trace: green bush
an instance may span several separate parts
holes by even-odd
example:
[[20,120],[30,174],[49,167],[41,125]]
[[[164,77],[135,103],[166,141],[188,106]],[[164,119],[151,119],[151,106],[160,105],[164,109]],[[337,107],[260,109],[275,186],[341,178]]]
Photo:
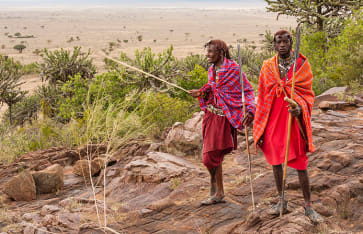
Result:
[[62,50],[49,51],[45,48],[43,54],[41,54],[43,61],[40,65],[40,68],[42,80],[49,80],[50,85],[55,85],[60,82],[63,83],[67,81],[72,77],[78,73],[85,79],[89,79],[93,78],[96,72],[96,68],[93,64],[91,59],[89,58],[90,50],[86,53],[81,52],[81,47],[75,47],[72,53],[68,50],[60,49]]
[[[198,89],[208,82],[208,72],[204,68],[199,65],[195,65],[195,69],[187,73],[187,76],[180,77],[178,81],[177,80],[178,85],[188,90],[194,89]],[[177,94],[177,96],[183,99],[187,99],[187,100],[191,101],[195,98],[193,98],[185,92],[181,90],[176,90]]]
[[331,87],[342,86],[358,87],[363,85],[363,10],[361,10],[356,12],[351,18],[345,21],[343,30],[336,38],[329,38],[327,33],[323,32],[318,32],[309,34],[308,31],[302,36],[302,42],[301,51],[309,59],[312,69],[314,77],[313,84],[313,88],[317,96]]
[[172,126],[176,122],[180,121],[182,122],[186,120],[191,116],[193,112],[190,107],[190,102],[183,100],[179,98],[171,98],[168,94],[162,93],[156,93],[152,91],[148,91],[140,96],[141,102],[138,112],[140,116],[145,116],[144,121],[145,128],[148,124],[152,124],[158,130],[162,131],[165,127]]
[[[27,121],[31,122],[35,119],[37,119],[37,113],[40,109],[40,98],[37,94],[29,96],[24,97],[24,99],[14,105],[13,106],[12,111],[12,115],[13,123],[16,125],[24,125]],[[3,122],[5,121],[7,122],[10,118],[9,114],[9,110],[8,110],[4,113],[3,118]]]
[[36,62],[34,63],[27,64],[22,66],[22,70],[24,74],[39,74],[40,72],[39,66]]

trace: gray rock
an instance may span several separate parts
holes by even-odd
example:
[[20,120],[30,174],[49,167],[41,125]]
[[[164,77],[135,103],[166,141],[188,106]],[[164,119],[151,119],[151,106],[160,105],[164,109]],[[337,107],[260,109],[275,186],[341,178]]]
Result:
[[46,205],[42,207],[40,214],[43,216],[48,215],[46,214],[51,214],[61,210],[60,207],[53,205]]
[[63,186],[64,185],[63,172],[63,168],[60,164],[55,164],[41,171],[35,172],[32,173],[35,183],[37,192],[39,194],[51,193],[59,191]]

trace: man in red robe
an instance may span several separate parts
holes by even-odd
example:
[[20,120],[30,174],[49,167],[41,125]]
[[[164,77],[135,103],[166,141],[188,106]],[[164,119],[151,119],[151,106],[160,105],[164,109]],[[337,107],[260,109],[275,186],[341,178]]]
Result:
[[[272,58],[265,61],[261,70],[259,82],[257,107],[254,124],[254,138],[256,148],[257,144],[263,152],[268,163],[272,165],[277,189],[281,199],[283,174],[282,165],[284,162],[287,138],[287,127],[289,112],[293,115],[288,160],[288,166],[297,170],[299,179],[305,202],[305,215],[309,217],[314,223],[321,221],[320,215],[311,208],[311,194],[307,169],[308,159],[306,155],[307,151],[313,152],[315,149],[312,142],[311,115],[314,99],[314,94],[312,90],[312,79],[313,77],[308,59],[300,54],[297,61],[294,101],[299,105],[289,108],[289,103],[284,100],[284,97],[290,98],[291,94],[291,90],[294,61],[294,53],[292,50],[292,38],[290,32],[283,30],[279,30],[274,37],[274,42],[275,50],[279,53]],[[279,198],[279,202],[271,208],[270,214],[280,215],[281,203]],[[287,212],[287,201],[283,201],[284,212]]]
[[202,205],[209,205],[224,202],[224,193],[222,173],[222,163],[225,155],[237,148],[237,140],[236,129],[242,130],[244,126],[251,125],[255,111],[254,96],[254,90],[243,72],[244,91],[246,102],[246,116],[243,116],[241,87],[239,69],[239,65],[230,58],[229,51],[226,43],[220,40],[211,40],[205,46],[207,49],[207,58],[212,64],[208,71],[208,83],[204,85],[201,89],[190,90],[189,94],[194,97],[198,97],[201,109],[205,112],[203,119],[203,162],[209,171],[211,180],[210,195],[208,199],[202,201]]

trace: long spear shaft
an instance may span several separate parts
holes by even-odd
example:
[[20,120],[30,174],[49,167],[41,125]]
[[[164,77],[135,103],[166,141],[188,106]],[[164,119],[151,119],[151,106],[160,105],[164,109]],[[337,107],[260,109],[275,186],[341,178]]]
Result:
[[[289,150],[291,134],[292,119],[292,115],[293,114],[289,113],[288,126],[288,133],[287,137],[286,148],[284,166],[283,174],[282,193],[280,203],[281,203],[280,212],[280,217],[282,217],[283,211],[285,187],[286,182],[287,166]],[[299,56],[300,36],[300,28],[299,26],[297,27],[296,42],[294,54],[295,57],[294,60],[293,74],[292,81],[291,96],[291,100],[295,99],[294,98],[295,80],[296,77],[297,59]]]
[[[251,161],[251,157],[250,153],[248,131],[247,126],[244,126],[245,134],[246,144],[248,155],[249,174],[250,183],[251,193],[251,197],[253,209],[254,211],[255,209],[254,195],[253,188],[252,180]],[[237,45],[238,51],[238,61],[240,68],[240,79],[242,94],[243,111],[243,115],[245,118],[246,114],[246,108],[244,90],[244,86],[242,69],[241,54],[240,50],[240,46],[239,44]]]
[[140,69],[123,62],[122,62],[111,57],[106,55],[101,55],[104,57],[114,62],[131,69],[141,73],[158,80],[176,88],[177,88],[183,91],[188,93],[189,92],[185,89],[175,84],[169,82],[152,74],[146,72]]

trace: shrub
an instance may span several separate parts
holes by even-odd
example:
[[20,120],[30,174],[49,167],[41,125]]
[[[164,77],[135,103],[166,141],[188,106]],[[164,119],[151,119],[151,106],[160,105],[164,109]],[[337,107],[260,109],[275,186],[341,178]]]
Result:
[[[195,70],[189,71],[187,76],[185,76],[181,77],[178,81],[178,85],[188,90],[194,89],[198,89],[208,82],[208,73],[204,68],[197,64],[194,69]],[[195,98],[193,98],[185,92],[181,90],[177,90],[178,95],[177,96],[183,99],[187,99],[187,100],[191,101]]]
[[82,78],[87,79],[94,77],[96,69],[92,62],[92,59],[89,58],[90,50],[86,53],[81,53],[81,47],[75,47],[72,53],[68,50],[60,49],[62,50],[49,51],[45,48],[43,54],[41,54],[43,61],[40,65],[40,68],[42,80],[49,80],[50,85],[55,85],[58,83],[63,83],[67,81],[72,77],[78,73],[80,74]]
[[[26,97],[19,102],[15,104],[14,104],[12,112],[13,123],[16,125],[24,125],[27,121],[31,123],[34,119],[37,119],[37,113],[40,109],[40,98],[37,94]],[[3,122],[5,121],[7,122],[10,118],[10,114],[8,109],[4,114],[3,118]]]
[[193,112],[190,108],[190,104],[188,101],[182,100],[178,98],[171,98],[168,94],[162,93],[156,93],[152,91],[148,91],[144,93],[140,96],[141,101],[139,111],[140,115],[145,117],[144,121],[144,125],[147,126],[146,123],[152,123],[156,130],[155,135],[159,130],[162,131],[166,127],[171,126],[178,121],[185,121],[191,116]]

